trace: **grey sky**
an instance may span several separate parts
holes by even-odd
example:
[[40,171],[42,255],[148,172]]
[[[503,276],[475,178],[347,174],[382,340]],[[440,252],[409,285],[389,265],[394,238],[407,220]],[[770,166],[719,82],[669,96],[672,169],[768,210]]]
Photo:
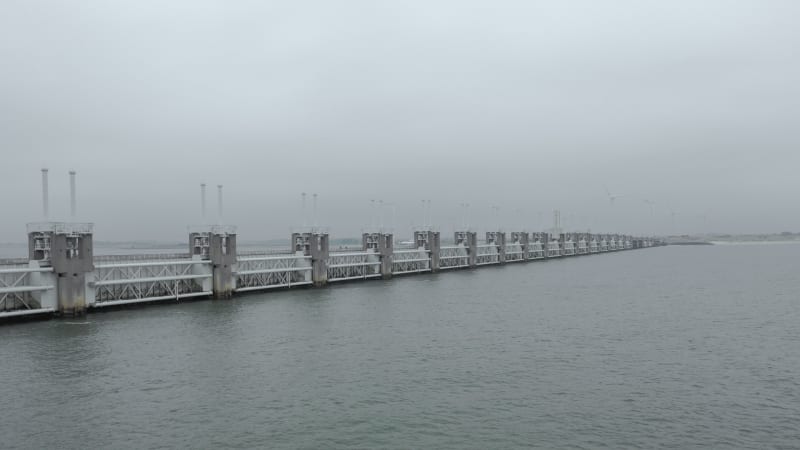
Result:
[[[96,239],[183,239],[186,225],[199,222],[199,182],[225,185],[226,222],[238,224],[242,240],[283,237],[300,221],[300,191],[320,192],[319,217],[338,236],[353,235],[370,222],[369,198],[397,204],[397,228],[404,230],[421,220],[420,198],[432,199],[434,221],[446,232],[460,221],[459,203],[470,202],[471,225],[482,229],[499,222],[507,229],[538,226],[540,213],[548,226],[553,208],[560,208],[566,224],[601,231],[646,232],[747,232],[800,230],[800,211],[797,206],[800,131],[796,122],[800,108],[800,29],[797,24],[800,2],[792,1],[324,1],[4,1],[0,7],[0,187],[2,194],[0,241],[24,241],[25,223],[40,220],[39,167],[49,166],[54,217],[68,212],[68,169],[78,170],[80,218],[96,222]],[[610,208],[603,186],[623,196]],[[642,198],[656,201],[654,218]],[[500,206],[499,220],[491,218],[492,204]],[[674,228],[668,208],[676,212]]]

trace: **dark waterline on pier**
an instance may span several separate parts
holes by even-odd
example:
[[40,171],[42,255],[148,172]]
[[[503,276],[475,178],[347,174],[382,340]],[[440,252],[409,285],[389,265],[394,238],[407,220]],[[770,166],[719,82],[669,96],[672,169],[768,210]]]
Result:
[[672,247],[466,271],[243,296],[230,301],[205,301],[89,315],[85,320],[57,320],[0,327],[0,396],[5,414],[0,424],[4,448],[131,448],[174,447],[370,448],[651,447],[793,447],[800,441],[800,307],[795,245]]

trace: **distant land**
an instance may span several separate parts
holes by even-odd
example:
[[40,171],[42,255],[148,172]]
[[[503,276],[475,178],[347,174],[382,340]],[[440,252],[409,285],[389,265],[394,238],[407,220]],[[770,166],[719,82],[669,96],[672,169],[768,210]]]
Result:
[[739,243],[748,243],[767,242],[778,243],[795,242],[800,243],[800,233],[790,232],[782,232],[778,233],[748,234],[689,234],[668,236],[664,238],[669,244],[676,245],[696,245],[718,243],[728,244]]

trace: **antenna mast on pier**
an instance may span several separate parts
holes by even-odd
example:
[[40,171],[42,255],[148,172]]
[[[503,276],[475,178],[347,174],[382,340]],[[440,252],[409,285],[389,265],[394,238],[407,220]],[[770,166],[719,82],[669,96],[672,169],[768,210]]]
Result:
[[223,215],[223,185],[219,184],[221,185],[217,185],[218,191],[218,221],[221,225],[222,221]]
[[205,182],[200,184],[201,192],[201,217],[203,222],[205,222],[207,213],[206,210],[206,186]]
[[301,207],[302,223],[302,227],[305,228],[309,225],[307,225],[306,202],[306,199],[307,193],[302,191],[301,196]]
[[313,226],[315,229],[318,225],[317,224],[317,198],[318,194],[315,192],[312,196],[313,200]]
[[42,178],[41,180],[42,184],[42,190],[43,212],[43,217],[45,221],[49,220],[49,198],[48,175],[48,168],[41,168]]
[[76,173],[73,169],[69,171],[70,179],[70,215],[72,220],[74,220],[76,216]]

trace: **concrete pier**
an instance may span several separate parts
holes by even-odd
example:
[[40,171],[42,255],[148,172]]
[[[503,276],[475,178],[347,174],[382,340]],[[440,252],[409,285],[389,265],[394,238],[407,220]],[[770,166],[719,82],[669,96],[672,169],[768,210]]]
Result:
[[55,275],[56,285],[56,311],[60,314],[66,316],[84,315],[87,308],[87,275],[94,271],[93,258],[93,229],[92,224],[44,222],[46,223],[30,224],[28,228],[29,260],[36,261],[38,267],[51,267]]
[[485,234],[486,243],[495,245],[497,249],[498,255],[498,261],[501,265],[506,263],[506,234],[501,231],[490,231]]
[[311,276],[313,285],[318,287],[326,284],[328,279],[328,271],[327,262],[329,255],[329,234],[319,231],[310,231],[312,232],[292,233],[293,250],[311,258]]
[[362,233],[362,251],[372,251],[376,253],[379,259],[380,264],[378,270],[384,280],[392,278],[392,270],[394,243],[394,238],[392,233],[375,232],[371,233]]
[[[518,251],[522,252],[519,256],[514,256],[513,260],[518,260],[525,261],[529,259],[529,232],[510,232],[510,244],[514,247],[518,247]],[[506,253],[506,260],[509,260],[509,255]]]
[[439,271],[440,267],[440,247],[441,249],[440,232],[427,229],[425,230],[418,230],[414,232],[414,238],[413,240],[417,248],[422,248],[428,252],[430,259],[430,270],[435,273]]
[[454,234],[454,241],[456,245],[462,245],[466,247],[468,252],[468,266],[473,268],[477,266],[477,233],[472,231],[456,231]]
[[206,230],[198,229],[190,233],[189,242],[190,254],[202,260],[210,261],[212,270],[212,288],[214,299],[225,299],[231,297],[236,288],[233,270],[237,261],[236,231],[235,227],[217,226],[210,226]]

